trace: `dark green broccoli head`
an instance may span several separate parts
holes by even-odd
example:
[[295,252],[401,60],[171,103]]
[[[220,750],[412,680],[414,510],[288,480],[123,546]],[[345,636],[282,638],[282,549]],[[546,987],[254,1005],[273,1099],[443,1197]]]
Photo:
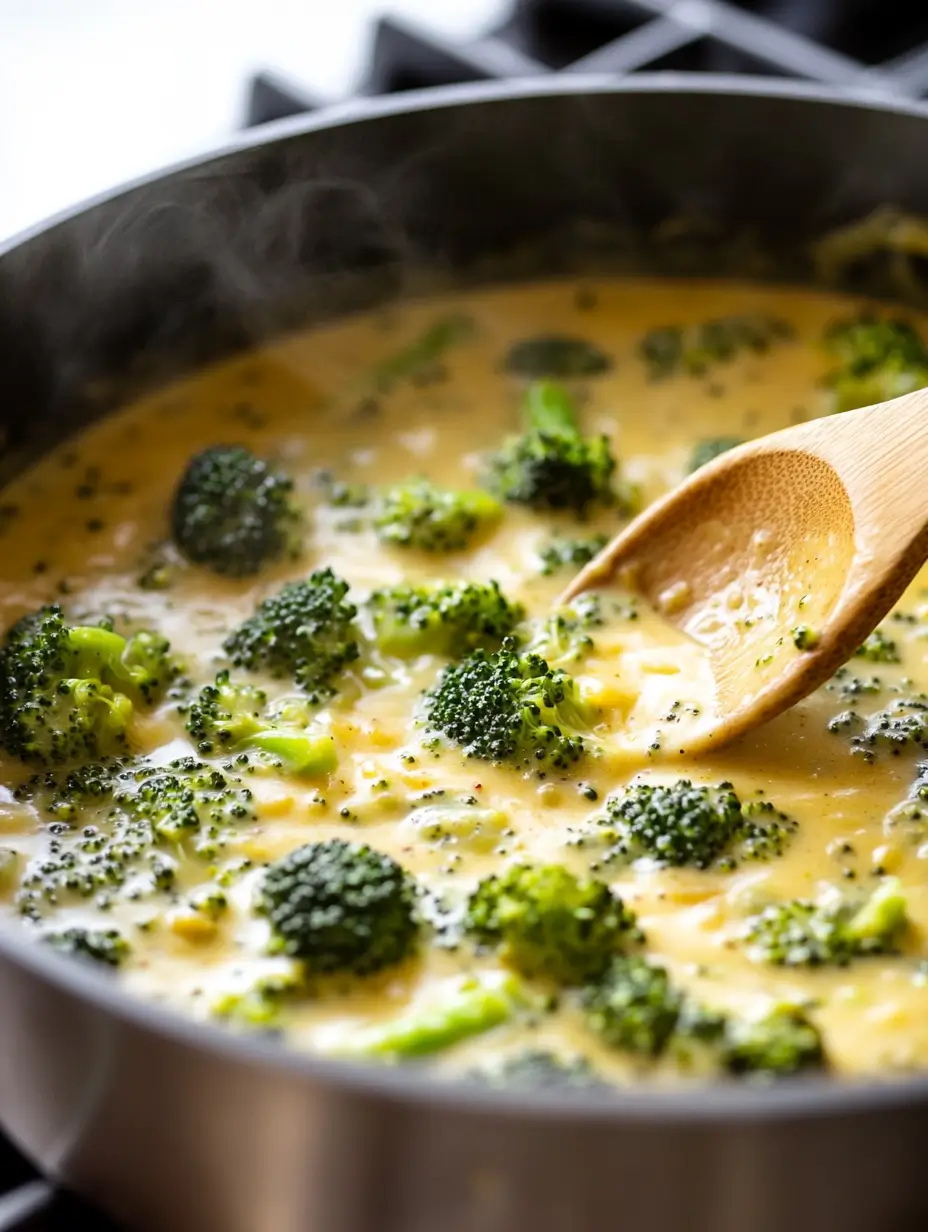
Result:
[[47,606],[22,618],[8,631],[0,652],[0,740],[7,751],[31,763],[50,764],[114,754],[126,746],[126,730],[133,713],[133,705],[154,702],[179,673],[166,641],[155,634],[139,633],[127,640],[110,629],[96,626],[68,626],[59,606]]
[[577,1056],[567,1059],[545,1049],[529,1049],[506,1058],[502,1066],[474,1071],[468,1076],[479,1082],[511,1090],[540,1091],[604,1090],[606,1086],[585,1057]]
[[637,935],[634,916],[603,881],[578,879],[562,866],[516,865],[501,876],[492,876],[482,880],[468,902],[465,927],[480,943],[498,947],[502,961],[525,976],[544,976],[565,985],[579,985],[600,975],[622,943]]
[[500,450],[489,459],[487,481],[490,488],[503,500],[537,509],[569,510],[582,517],[595,505],[614,505],[618,499],[612,485],[616,465],[606,436],[586,438],[580,433],[571,399],[563,388],[551,382],[539,382],[529,387],[526,400],[528,424],[525,432],[504,442]]
[[314,571],[307,579],[287,583],[280,591],[264,600],[253,615],[227,637],[222,646],[235,666],[251,671],[264,671],[276,679],[289,678],[316,703],[334,694],[338,677],[348,665],[358,658],[359,648],[355,623],[356,607],[346,600],[349,586],[327,567]]
[[840,412],[874,404],[911,392],[928,384],[928,349],[915,329],[907,321],[882,319],[868,311],[856,317],[834,322],[825,333],[825,346],[841,363],[826,379],[831,390],[834,410]]
[[794,332],[786,320],[761,313],[745,313],[716,318],[691,326],[665,326],[649,331],[638,344],[639,355],[646,365],[651,379],[662,379],[679,374],[702,376],[716,365],[732,360],[736,355],[745,353],[764,354],[776,343],[788,340]]
[[675,1029],[683,1007],[683,998],[673,986],[665,969],[638,956],[620,956],[613,959],[602,979],[584,991],[583,1002],[587,1023],[609,1046],[655,1057],[663,1051]]
[[759,961],[788,966],[845,965],[856,957],[894,952],[907,926],[907,904],[898,881],[891,878],[884,881],[864,903],[840,900],[816,903],[798,899],[771,905],[747,921],[743,934],[752,957]]
[[522,606],[508,601],[495,580],[487,583],[469,582],[450,582],[416,585],[402,585],[372,592],[368,605],[372,616],[376,643],[386,653],[406,658],[424,654],[436,654],[456,657],[479,646],[497,648],[525,614]]
[[731,1073],[744,1076],[753,1075],[770,1078],[786,1077],[806,1070],[823,1068],[826,1062],[822,1038],[817,1028],[800,1009],[793,1007],[779,1007],[760,1020],[733,1019],[728,1021],[723,1054],[724,1064]]
[[293,481],[242,446],[212,446],[192,458],[175,491],[171,515],[173,541],[188,560],[231,578],[255,575],[266,563],[298,553],[302,517],[292,498]]
[[666,865],[705,868],[719,861],[724,866],[733,864],[736,859],[766,859],[780,854],[796,827],[794,821],[774,808],[769,802],[757,800],[742,803],[729,782],[706,788],[683,779],[670,784],[634,784],[607,799],[603,835],[612,843],[610,858],[648,856]]
[[86,961],[113,967],[119,967],[131,953],[131,946],[117,929],[88,929],[80,927],[72,927],[61,931],[44,933],[41,939],[60,953]]
[[202,755],[251,749],[257,751],[273,764],[293,774],[314,777],[330,773],[337,766],[337,755],[333,737],[308,729],[306,713],[294,717],[301,708],[294,703],[280,709],[280,714],[271,713],[266,693],[252,685],[232,682],[227,671],[218,673],[214,684],[203,686],[192,703],[181,708],[187,714],[186,727]]
[[442,734],[461,746],[466,755],[496,762],[521,764],[541,770],[567,768],[584,754],[586,747],[583,736],[598,718],[594,710],[581,699],[576,681],[564,671],[552,669],[538,655],[517,653],[513,639],[506,639],[500,652],[489,655],[478,649],[460,663],[445,668],[434,688],[426,696],[427,727],[433,732]]
[[687,473],[691,474],[732,449],[737,447],[744,443],[743,437],[723,436],[705,438],[696,443],[691,453],[687,467]]
[[580,379],[603,374],[612,367],[611,358],[595,344],[585,339],[562,335],[549,334],[525,338],[513,344],[507,353],[504,363],[505,369],[513,375],[533,380],[548,378],[560,380]]
[[312,973],[365,975],[399,963],[415,951],[419,930],[415,907],[415,885],[410,875],[391,857],[366,846],[334,839],[301,846],[268,867],[261,887],[259,905],[271,924],[274,950],[302,960]]
[[464,549],[489,532],[499,522],[503,509],[492,496],[479,490],[463,490],[438,487],[425,478],[418,478],[384,488],[378,495],[374,526],[380,540],[396,547],[411,548],[434,553],[445,553]]
[[740,829],[742,822],[740,801],[728,783],[716,788],[696,786],[686,779],[670,784],[636,784],[606,801],[609,820],[619,828],[620,842],[626,843],[630,854],[639,851],[670,865],[692,865],[705,868],[730,847]]

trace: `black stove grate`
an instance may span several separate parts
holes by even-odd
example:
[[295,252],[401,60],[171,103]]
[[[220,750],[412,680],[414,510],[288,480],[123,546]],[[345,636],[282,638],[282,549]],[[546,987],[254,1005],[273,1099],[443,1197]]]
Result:
[[[629,75],[640,71],[674,71],[747,74],[815,81],[853,92],[913,98],[928,96],[928,7],[908,0],[671,0],[515,0],[503,23],[469,44],[454,44],[420,26],[386,15],[376,25],[369,70],[357,92],[367,96],[463,82],[547,74],[553,72]],[[0,1232],[117,1232],[108,1220],[40,1178],[28,1162],[0,1136]],[[271,72],[255,74],[249,85],[245,124],[246,128],[322,108],[327,102],[302,85]]]
[[[928,7],[903,0],[681,0],[517,0],[504,23],[473,42],[459,46],[420,26],[388,15],[377,22],[369,71],[359,88],[360,95],[395,93],[429,86],[558,72],[626,75],[641,71],[714,72],[774,76],[826,83],[841,89],[914,98],[928,95]],[[315,110],[326,101],[275,74],[261,72],[251,80],[245,126]]]

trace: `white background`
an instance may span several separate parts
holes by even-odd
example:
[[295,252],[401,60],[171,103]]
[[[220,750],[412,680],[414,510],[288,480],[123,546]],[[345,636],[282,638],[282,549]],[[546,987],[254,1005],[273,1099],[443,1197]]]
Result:
[[389,11],[457,39],[476,37],[506,10],[505,0],[0,0],[0,239],[70,204],[132,176],[209,146],[238,127],[244,115],[248,74],[262,68],[279,71],[329,100],[349,95],[364,67],[373,19]]

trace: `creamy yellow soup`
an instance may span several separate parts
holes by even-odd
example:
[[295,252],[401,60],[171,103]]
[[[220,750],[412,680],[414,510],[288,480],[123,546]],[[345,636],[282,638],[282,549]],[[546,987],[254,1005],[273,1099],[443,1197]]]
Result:
[[[646,504],[682,480],[697,441],[726,435],[747,439],[829,411],[832,396],[823,379],[837,362],[821,343],[831,321],[859,312],[861,304],[816,293],[723,283],[604,280],[493,289],[403,305],[288,338],[149,396],[58,449],[3,493],[1,620],[5,627],[42,604],[59,603],[73,623],[112,618],[119,632],[150,628],[165,633],[196,689],[227,665],[222,640],[285,582],[328,564],[350,584],[363,650],[312,720],[335,741],[338,769],[313,778],[264,771],[249,778],[256,814],[229,828],[217,850],[198,856],[191,839],[161,845],[175,877],[166,889],[141,876],[106,890],[42,892],[43,861],[76,845],[90,824],[107,833],[107,805],[65,821],[50,819],[38,787],[21,787],[40,767],[2,756],[0,822],[6,915],[37,937],[67,928],[118,929],[130,950],[116,977],[133,993],[242,1030],[274,1027],[291,1046],[318,1052],[361,1052],[380,1026],[434,1012],[478,983],[505,1001],[511,977],[498,947],[478,945],[456,930],[463,904],[480,879],[518,863],[566,865],[577,877],[601,877],[636,916],[643,939],[622,945],[661,966],[688,1002],[748,1023],[781,1006],[796,1007],[821,1034],[826,1066],[835,1074],[885,1074],[928,1064],[928,975],[921,965],[928,914],[924,842],[916,820],[901,815],[916,779],[919,747],[861,740],[866,717],[928,688],[928,574],[916,579],[885,631],[900,662],[854,661],[827,687],[754,735],[710,756],[686,757],[686,736],[716,704],[711,671],[700,645],[617,589],[602,596],[606,617],[582,652],[563,661],[597,716],[586,756],[565,769],[534,770],[467,757],[451,742],[430,740],[421,701],[448,661],[430,653],[405,661],[367,652],[369,593],[402,582],[495,578],[508,598],[525,606],[527,630],[550,610],[573,568],[544,569],[545,546],[621,527],[623,506],[594,509],[586,519],[508,504],[499,523],[467,550],[436,554],[382,543],[362,511],[332,503],[325,477],[376,488],[420,474],[453,489],[481,484],[486,456],[520,428],[526,382],[502,362],[518,340],[556,333],[592,342],[611,359],[609,370],[567,382],[585,434],[605,433],[619,462],[621,490]],[[273,949],[269,921],[255,908],[267,867],[294,848],[337,837],[393,855],[422,887],[420,939],[414,957],[362,979],[318,979]],[[302,551],[241,580],[223,578],[167,549],[172,493],[192,453],[239,442],[292,476],[305,519]],[[646,854],[617,859],[596,820],[629,783],[674,783],[683,776],[702,786],[730,782],[742,801],[767,800],[796,823],[778,856],[673,868]],[[528,1049],[586,1061],[604,1081],[668,1081],[723,1072],[711,1059],[667,1047],[652,1055],[604,1040],[587,1020],[582,989],[519,976],[522,1002],[427,1058],[442,1072],[488,1071]],[[763,959],[745,937],[747,922],[766,906],[790,899],[861,903],[890,876],[898,877],[907,915],[887,954],[853,956],[845,965],[779,965]],[[750,314],[777,317],[791,328],[762,351],[746,347],[697,371],[655,375],[638,348],[648,330]],[[130,752],[164,762],[195,752],[176,696],[136,710],[129,728]],[[487,819],[475,832],[430,829],[421,812],[437,789],[449,800],[476,798]],[[458,321],[437,364],[395,363],[438,321]],[[814,638],[815,581],[804,579],[796,594],[797,626]],[[258,988],[270,978],[285,989],[265,1016]],[[250,678],[275,698],[293,686],[259,675]]]

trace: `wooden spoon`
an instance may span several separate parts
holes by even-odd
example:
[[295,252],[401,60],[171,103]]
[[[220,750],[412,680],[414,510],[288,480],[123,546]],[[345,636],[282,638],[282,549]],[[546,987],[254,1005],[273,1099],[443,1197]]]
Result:
[[804,423],[735,448],[703,467],[638,517],[577,575],[559,600],[564,603],[612,578],[645,597],[667,619],[707,648],[717,687],[717,713],[688,744],[687,753],[714,748],[777,716],[826,681],[889,611],[928,556],[928,389],[877,405]]

